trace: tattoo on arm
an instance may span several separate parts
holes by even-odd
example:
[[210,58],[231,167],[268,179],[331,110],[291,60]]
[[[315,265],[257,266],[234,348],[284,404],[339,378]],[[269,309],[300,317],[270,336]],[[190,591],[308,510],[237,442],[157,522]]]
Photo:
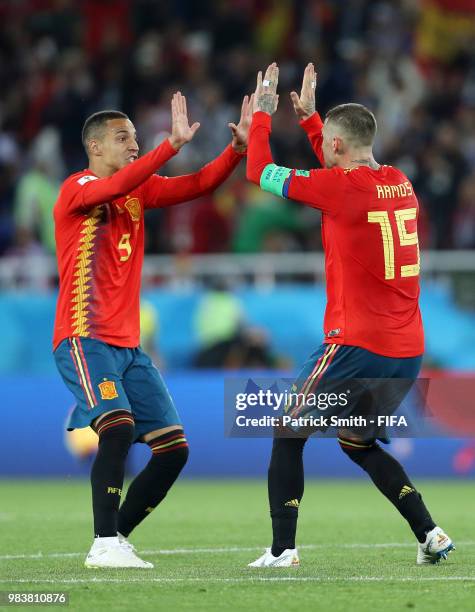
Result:
[[308,116],[312,115],[316,110],[315,100],[311,101],[309,101],[304,104],[303,106],[305,111]]
[[258,106],[259,110],[267,113],[271,115],[275,112],[275,106],[276,96],[273,94],[261,94],[258,99]]

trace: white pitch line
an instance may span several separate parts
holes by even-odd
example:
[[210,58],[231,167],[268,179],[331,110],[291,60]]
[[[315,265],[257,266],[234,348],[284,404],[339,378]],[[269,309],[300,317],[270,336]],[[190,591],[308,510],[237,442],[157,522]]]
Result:
[[[139,550],[140,554],[145,555],[164,555],[187,554],[215,554],[263,551],[264,546],[244,547],[237,547],[184,548],[148,550]],[[62,558],[70,558],[79,557],[85,555],[86,551],[82,552],[75,552],[63,553],[59,552],[47,553],[40,552],[31,554],[0,555],[0,560],[33,559]],[[415,546],[414,542],[396,543],[389,543],[346,543],[338,544],[338,548],[349,549],[395,548],[411,548]],[[306,544],[298,546],[299,549],[315,550],[316,549],[328,549],[329,543],[324,544]],[[475,545],[475,541],[457,541],[455,545],[466,546]]]
[[319,582],[323,583],[344,582],[438,582],[451,581],[458,582],[462,581],[475,582],[475,576],[423,576],[419,577],[413,576],[406,577],[394,576],[352,576],[346,577],[290,576],[273,576],[223,577],[195,577],[171,578],[161,577],[139,578],[92,578],[50,579],[42,579],[38,578],[30,579],[0,579],[0,583],[55,584],[80,584],[103,583],[125,584],[130,583],[195,583],[199,582],[214,583],[277,582]]

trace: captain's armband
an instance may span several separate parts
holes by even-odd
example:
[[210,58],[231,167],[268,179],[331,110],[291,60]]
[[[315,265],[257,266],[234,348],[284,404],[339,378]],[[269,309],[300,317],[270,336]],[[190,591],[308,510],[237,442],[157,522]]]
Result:
[[261,175],[260,182],[260,188],[281,197],[288,197],[288,188],[292,175],[294,172],[292,169],[275,165],[277,164],[268,164],[264,169]]

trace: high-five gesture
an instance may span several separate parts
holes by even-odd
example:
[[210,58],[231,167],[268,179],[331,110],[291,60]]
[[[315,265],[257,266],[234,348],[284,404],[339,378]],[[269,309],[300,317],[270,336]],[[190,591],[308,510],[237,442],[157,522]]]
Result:
[[279,96],[276,94],[278,82],[279,70],[275,62],[269,65],[264,76],[264,81],[262,78],[262,72],[259,71],[257,78],[257,84],[254,96],[253,112],[262,111],[271,115],[277,110]]
[[315,95],[316,81],[317,77],[313,63],[309,63],[306,67],[304,73],[300,97],[298,95],[294,90],[290,94],[294,109],[300,121],[309,118],[315,111]]
[[186,98],[179,91],[173,95],[171,104],[172,116],[172,133],[169,139],[172,146],[177,150],[178,150],[185,144],[191,141],[201,124],[195,122],[190,128],[187,112]]
[[238,124],[230,123],[228,125],[232,132],[232,145],[235,150],[240,153],[244,153],[247,149],[249,129],[251,124],[253,111],[253,104],[254,94],[250,96],[245,95],[243,99],[240,119]]

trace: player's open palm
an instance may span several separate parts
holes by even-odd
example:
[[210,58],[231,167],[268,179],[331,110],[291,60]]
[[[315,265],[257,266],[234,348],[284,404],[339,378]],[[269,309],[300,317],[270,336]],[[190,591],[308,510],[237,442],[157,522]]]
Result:
[[253,107],[253,95],[249,96],[247,94],[243,99],[239,124],[230,123],[227,125],[230,127],[232,134],[232,145],[235,150],[244,153],[247,147],[249,130],[252,121]]
[[171,143],[174,148],[178,149],[185,144],[191,141],[200,126],[198,122],[193,123],[190,127],[187,112],[186,98],[179,91],[173,95],[171,104],[172,116],[172,133],[170,139]]
[[309,63],[306,67],[304,73],[300,96],[293,90],[290,95],[293,105],[295,111],[300,121],[309,118],[315,111],[315,92],[317,75],[313,64]]

